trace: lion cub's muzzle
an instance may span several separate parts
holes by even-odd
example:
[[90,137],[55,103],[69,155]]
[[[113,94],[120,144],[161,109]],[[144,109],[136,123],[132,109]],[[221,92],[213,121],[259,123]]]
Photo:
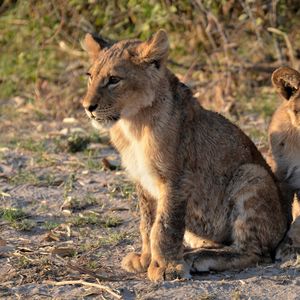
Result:
[[114,111],[100,110],[93,110],[85,109],[85,111],[89,118],[94,121],[103,125],[105,125],[108,123],[114,123],[120,119],[120,114]]
[[98,123],[105,125],[107,123],[113,123],[119,120],[120,116],[120,115],[116,110],[114,107],[110,106],[102,107],[97,103],[90,103],[86,101],[84,99],[82,103],[86,113],[91,120]]
[[91,111],[90,111],[87,109],[85,109],[86,114],[87,114],[90,119],[96,119],[96,115]]

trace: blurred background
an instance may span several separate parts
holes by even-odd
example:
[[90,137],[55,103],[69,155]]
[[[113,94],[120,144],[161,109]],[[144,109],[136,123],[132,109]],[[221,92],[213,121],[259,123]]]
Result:
[[180,78],[193,88],[195,95],[203,105],[223,113],[229,113],[238,121],[241,114],[258,113],[267,119],[276,107],[276,98],[270,88],[270,75],[275,68],[282,65],[287,65],[298,68],[300,56],[300,6],[298,0],[227,0],[188,0],[153,0],[147,1],[128,0],[77,0],[21,1],[5,0],[0,2],[0,44],[1,48],[0,65],[0,101],[17,96],[24,98],[26,102],[34,103],[35,108],[43,115],[45,108],[47,116],[61,118],[80,107],[79,101],[85,90],[86,80],[84,74],[88,66],[88,58],[79,45],[86,32],[92,32],[112,40],[131,38],[146,39],[159,28],[163,28],[169,33],[171,49],[170,53],[169,66]]
[[[59,0],[40,1],[32,0],[1,0],[0,5],[0,120],[3,134],[0,143],[1,147],[23,147],[20,141],[34,132],[47,139],[52,130],[64,130],[63,121],[79,123],[83,127],[90,128],[80,103],[85,92],[87,79],[85,74],[90,62],[81,47],[81,42],[88,31],[113,41],[130,38],[148,39],[158,28],[163,28],[168,32],[170,41],[170,53],[168,65],[180,79],[192,88],[194,95],[203,106],[221,113],[241,127],[254,141],[263,152],[267,152],[267,128],[272,114],[281,101],[271,86],[271,74],[278,66],[287,65],[299,69],[300,57],[300,9],[299,0],[227,0],[183,0],[128,0]],[[68,136],[72,141],[78,137]],[[56,151],[65,150],[64,145]],[[64,134],[68,135],[70,131],[65,129]],[[83,142],[84,149],[88,142]],[[94,133],[88,132],[88,136]]]

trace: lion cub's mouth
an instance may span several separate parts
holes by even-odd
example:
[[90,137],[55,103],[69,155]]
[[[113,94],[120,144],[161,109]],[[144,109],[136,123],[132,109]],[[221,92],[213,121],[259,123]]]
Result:
[[107,126],[107,124],[112,124],[116,122],[120,119],[120,115],[119,113],[107,114],[103,114],[96,112],[89,112],[87,109],[86,112],[89,118],[95,123],[95,122],[100,124],[101,125]]
[[92,112],[89,112],[86,108],[85,111],[86,113],[90,119],[96,119],[96,115]]

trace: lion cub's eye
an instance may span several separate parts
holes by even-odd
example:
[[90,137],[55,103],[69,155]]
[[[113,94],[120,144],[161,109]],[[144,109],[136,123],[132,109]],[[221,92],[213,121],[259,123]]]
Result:
[[110,76],[107,83],[108,87],[110,85],[114,85],[120,82],[121,80],[121,78],[116,76]]

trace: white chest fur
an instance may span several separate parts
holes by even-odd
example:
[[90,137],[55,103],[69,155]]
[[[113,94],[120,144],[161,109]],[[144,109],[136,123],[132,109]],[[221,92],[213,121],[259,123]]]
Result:
[[160,198],[159,197],[160,193],[157,183],[157,178],[153,169],[150,164],[150,160],[146,153],[146,149],[147,141],[144,139],[148,137],[143,137],[139,140],[136,139],[134,135],[132,135],[127,125],[124,121],[120,121],[120,126],[124,134],[129,142],[129,145],[122,151],[121,156],[123,165],[126,169],[130,176],[134,181],[139,183],[150,195],[156,199]]

